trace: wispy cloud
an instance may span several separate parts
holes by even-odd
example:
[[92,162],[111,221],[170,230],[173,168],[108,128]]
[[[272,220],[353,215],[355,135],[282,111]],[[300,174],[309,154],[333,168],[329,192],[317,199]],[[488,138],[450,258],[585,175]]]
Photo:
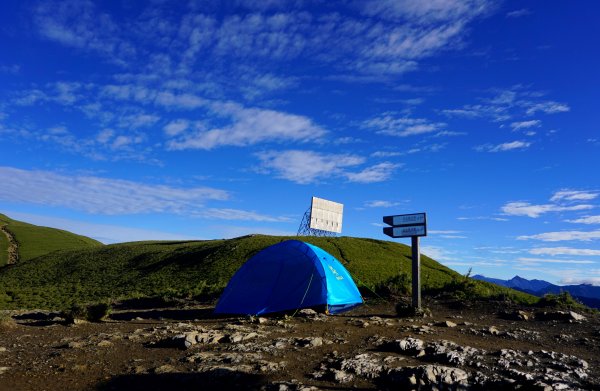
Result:
[[236,209],[224,208],[207,208],[197,213],[196,216],[210,219],[229,220],[245,221],[268,222],[289,222],[293,220],[289,217],[279,216],[273,216],[261,214],[253,211],[248,211]]
[[519,9],[507,12],[506,15],[507,18],[518,18],[532,14],[532,13],[529,9],[525,8],[521,8],[523,9]]
[[[441,110],[441,113],[451,117],[476,118],[487,118],[495,122],[503,122],[508,121],[516,117],[531,116],[537,113],[552,114],[571,111],[568,104],[549,100],[542,100],[545,94],[531,90],[521,85],[516,85],[509,88],[492,90],[492,97],[480,98],[478,103],[474,104],[468,104],[458,108],[452,108]],[[531,121],[529,120],[513,121],[516,124]]]
[[346,172],[345,175],[350,182],[364,183],[368,183],[381,182],[388,180],[396,169],[402,165],[388,162],[383,162],[366,168],[358,172]]
[[213,109],[221,115],[231,118],[232,124],[225,127],[208,129],[186,134],[168,143],[169,148],[174,150],[191,149],[203,149],[208,150],[222,146],[244,146],[267,142],[280,142],[287,141],[304,142],[319,139],[327,132],[307,117],[265,109],[245,108],[233,103],[213,105]]
[[3,184],[0,188],[0,199],[12,202],[36,204],[69,208],[94,214],[113,215],[149,213],[168,213],[187,214],[194,211],[202,211],[204,203],[211,200],[223,201],[231,197],[227,191],[206,187],[177,188],[163,185],[153,185],[134,181],[93,176],[69,176],[46,171],[31,171],[8,167],[0,167],[0,179]]
[[595,231],[564,231],[550,232],[532,235],[526,235],[517,237],[518,240],[526,240],[533,239],[550,242],[561,241],[589,241],[597,239],[600,239],[600,230]]
[[402,204],[402,202],[395,201],[379,200],[373,200],[371,201],[366,201],[364,204],[365,207],[370,208],[388,208],[398,206]]
[[567,247],[549,247],[544,248],[536,248],[529,250],[529,253],[536,255],[547,255],[551,256],[564,255],[587,256],[600,256],[600,250],[596,249],[586,249]]
[[510,202],[501,207],[502,212],[508,215],[521,216],[526,216],[536,218],[546,213],[553,212],[575,211],[593,209],[594,205],[583,204],[567,206],[552,204],[546,204],[536,205],[525,202]]
[[597,262],[587,260],[560,259],[536,258],[524,257],[520,257],[516,260],[521,263],[532,264],[554,263],[563,264],[593,264]]
[[576,219],[570,220],[566,220],[566,221],[571,223],[588,224],[600,224],[600,215],[595,215],[593,216],[589,216],[583,217]]
[[538,120],[529,120],[527,121],[512,122],[510,125],[513,130],[516,131],[523,129],[528,129],[534,127],[539,127],[542,121]]
[[376,133],[386,135],[404,137],[436,132],[440,131],[445,128],[446,124],[439,122],[434,122],[421,118],[397,117],[391,113],[387,113],[383,115],[363,122],[363,127],[374,130]]
[[531,146],[532,142],[522,141],[511,141],[513,142],[508,142],[495,145],[491,144],[485,144],[477,146],[474,149],[479,152],[503,152],[517,150],[523,150],[527,149]]
[[261,162],[260,170],[267,172],[274,172],[277,177],[285,179],[301,184],[305,184],[336,178],[345,178],[348,182],[369,183],[378,182],[387,180],[399,165],[386,162],[367,167],[359,171],[350,171],[349,168],[364,164],[366,159],[358,155],[346,154],[325,154],[312,151],[298,150],[290,150],[286,151],[270,151],[257,154]]
[[561,201],[587,201],[592,200],[598,197],[599,193],[595,191],[587,191],[568,189],[563,189],[554,193],[550,200],[554,202]]

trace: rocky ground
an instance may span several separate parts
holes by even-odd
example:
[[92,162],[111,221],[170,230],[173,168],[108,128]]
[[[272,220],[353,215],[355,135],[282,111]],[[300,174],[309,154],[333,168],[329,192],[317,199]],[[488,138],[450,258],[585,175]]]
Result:
[[600,315],[550,311],[532,318],[533,309],[511,307],[505,303],[482,303],[454,310],[448,303],[426,302],[432,313],[430,317],[396,318],[393,304],[383,302],[366,305],[344,314],[329,317],[306,309],[291,316],[261,317],[217,317],[212,314],[212,307],[195,303],[173,308],[118,308],[106,322],[66,325],[60,314],[40,311],[11,313],[14,322],[4,322],[0,329],[0,390],[149,390],[248,389],[269,390],[414,389],[429,390],[496,389],[551,390],[600,389]]

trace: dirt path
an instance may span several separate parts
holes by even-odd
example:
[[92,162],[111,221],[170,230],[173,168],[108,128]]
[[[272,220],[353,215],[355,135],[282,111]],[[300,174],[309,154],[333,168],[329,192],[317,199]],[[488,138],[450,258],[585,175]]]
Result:
[[15,264],[19,261],[18,244],[11,232],[6,228],[6,224],[2,226],[0,226],[0,230],[4,233],[8,241],[8,254],[7,265]]

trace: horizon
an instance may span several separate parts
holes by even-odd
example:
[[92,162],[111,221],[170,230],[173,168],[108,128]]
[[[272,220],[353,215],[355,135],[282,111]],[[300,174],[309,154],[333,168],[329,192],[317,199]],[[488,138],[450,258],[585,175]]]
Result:
[[370,1],[333,4],[314,2],[180,2],[158,1],[142,4],[120,1],[102,5],[87,1],[39,1],[5,2],[0,6],[0,36],[4,54],[0,60],[0,212],[21,221],[72,231],[108,243],[141,240],[182,240],[228,238],[250,234],[295,235],[312,195],[344,204],[342,235],[389,240],[382,232],[384,215],[427,212],[428,236],[421,239],[422,252],[454,270],[503,279],[519,275],[560,285],[587,283],[600,286],[600,182],[593,169],[600,165],[598,48],[600,3],[553,3],[534,1],[449,0],[440,2]]

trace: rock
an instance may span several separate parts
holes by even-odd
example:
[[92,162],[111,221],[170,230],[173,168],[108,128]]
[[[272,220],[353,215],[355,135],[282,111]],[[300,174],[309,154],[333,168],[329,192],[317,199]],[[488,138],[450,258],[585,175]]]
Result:
[[223,334],[218,332],[205,332],[196,334],[195,337],[197,343],[212,344],[216,344],[222,342],[227,337]]
[[196,332],[187,332],[189,333],[180,334],[175,336],[171,338],[174,346],[183,349],[187,349],[191,347],[197,343],[197,339],[198,333]]
[[544,311],[542,312],[536,312],[535,318],[541,320],[555,320],[576,321],[582,321],[586,320],[586,317],[580,314],[573,311]]
[[258,317],[257,319],[257,323],[260,324],[264,324],[268,323],[268,319],[263,317]]
[[100,341],[97,345],[99,347],[108,347],[113,346],[113,343],[107,340],[102,340],[104,341]]
[[366,378],[373,379],[379,377],[381,373],[384,369],[384,365],[380,364],[379,360],[372,357],[369,354],[365,353],[364,354],[360,354],[351,359],[344,359],[340,361],[340,366],[341,370],[351,372],[361,377]]
[[451,321],[446,320],[446,321],[439,322],[435,325],[442,327],[444,327],[453,328],[457,326],[457,324]]
[[8,352],[6,351],[8,350],[4,347],[0,347],[0,353]]
[[569,314],[572,319],[578,321],[582,321],[586,319],[586,317],[573,311],[569,311]]
[[499,335],[500,333],[500,331],[494,326],[490,326],[487,330],[489,334],[494,335]]
[[10,368],[11,367],[0,367],[0,375],[1,375],[7,372]]
[[70,341],[72,342],[68,342],[66,345],[62,346],[71,349],[79,349],[83,347],[84,345],[84,343],[83,342],[75,341]]
[[434,365],[425,365],[427,366],[393,368],[388,371],[386,375],[382,376],[383,381],[397,387],[399,389],[413,389],[417,388],[422,389],[449,390],[462,390],[468,387],[468,379],[469,375],[466,371],[456,368]]
[[531,314],[521,310],[515,310],[513,311],[504,311],[500,312],[500,316],[505,319],[509,320],[526,321],[527,321],[531,318]]
[[417,354],[424,349],[424,343],[422,340],[410,337],[408,337],[401,340],[397,340],[392,343],[392,347],[395,347],[395,350],[405,354]]
[[352,381],[354,377],[353,375],[346,372],[342,370],[331,369],[331,370],[333,374],[334,381],[338,383],[346,383]]
[[313,347],[322,346],[323,344],[323,339],[320,337],[308,337],[304,338],[296,338],[295,341],[295,345],[303,347]]
[[308,309],[303,309],[299,311],[298,310],[297,316],[307,318],[313,318],[318,316],[318,314],[315,310],[306,308]]

